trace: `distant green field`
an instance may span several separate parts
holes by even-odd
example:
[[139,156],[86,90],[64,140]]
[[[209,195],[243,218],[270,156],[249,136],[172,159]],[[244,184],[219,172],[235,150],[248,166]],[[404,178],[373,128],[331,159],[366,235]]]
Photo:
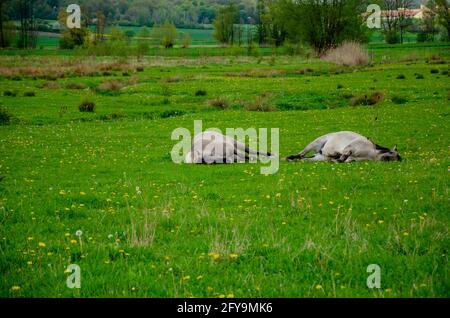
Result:
[[[373,65],[349,68],[299,56],[201,56],[197,58],[148,56],[142,58],[71,56],[79,51],[59,51],[58,55],[48,55],[52,50],[29,51],[27,55],[0,56],[0,106],[2,110],[0,128],[0,297],[387,297],[450,297],[450,277],[448,257],[450,220],[448,149],[450,136],[449,72],[450,52],[447,44],[438,47],[415,45],[396,46],[376,45],[368,47],[376,60]],[[193,121],[202,119],[205,128],[280,128],[280,158],[299,151],[316,137],[332,131],[353,130],[370,137],[383,146],[398,146],[403,162],[364,162],[349,164],[282,162],[276,175],[263,175],[258,171],[262,164],[195,166],[173,163],[169,154],[176,141],[171,140],[171,131],[182,126],[193,131]],[[351,98],[381,92],[385,97],[379,104],[371,106],[349,106]],[[66,284],[68,264],[78,264],[81,269],[81,289],[68,289]],[[381,289],[369,289],[367,285],[367,266],[376,263],[381,267]],[[273,112],[249,112],[247,107],[262,100],[273,107]],[[83,100],[93,101],[97,107],[93,113],[80,112],[78,107]],[[225,110],[215,107],[211,101],[224,100]],[[177,49],[163,52],[184,52]]]

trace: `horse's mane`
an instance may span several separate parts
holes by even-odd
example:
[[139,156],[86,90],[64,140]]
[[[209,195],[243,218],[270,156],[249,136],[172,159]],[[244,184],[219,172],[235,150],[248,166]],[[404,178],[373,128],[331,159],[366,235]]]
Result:
[[383,153],[391,152],[389,151],[391,150],[387,148],[379,145],[377,144],[375,144],[376,150],[378,150],[382,152]]
[[370,137],[367,137],[368,140],[373,143],[374,147],[375,145],[376,150],[378,150],[383,153],[391,152],[389,151],[391,150],[387,148],[379,145],[374,142]]

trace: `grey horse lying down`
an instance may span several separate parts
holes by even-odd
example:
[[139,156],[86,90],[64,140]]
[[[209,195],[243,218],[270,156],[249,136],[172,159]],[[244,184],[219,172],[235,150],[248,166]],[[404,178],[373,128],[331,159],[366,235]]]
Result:
[[[355,161],[400,161],[401,159],[396,146],[391,150],[387,148],[379,146],[369,139],[355,132],[344,131],[342,132],[331,133],[317,139],[310,144],[302,151],[298,154],[287,157],[286,160],[291,161],[297,160],[314,161],[352,162]],[[313,157],[306,157],[306,155],[311,152],[315,153]]]
[[263,156],[269,158],[273,158],[270,153],[261,153],[246,146],[246,145],[231,138],[214,131],[206,131],[194,137],[194,138],[191,150],[185,157],[185,163],[192,164],[222,164],[243,162]]

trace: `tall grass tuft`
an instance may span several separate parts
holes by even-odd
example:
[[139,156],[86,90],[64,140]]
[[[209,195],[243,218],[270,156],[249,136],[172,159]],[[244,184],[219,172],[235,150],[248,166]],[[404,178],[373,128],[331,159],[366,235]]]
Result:
[[366,49],[360,44],[356,42],[344,42],[341,46],[331,49],[325,53],[325,54],[322,58],[323,60],[340,65],[349,66],[355,66],[366,65],[370,63],[370,58],[368,53]]

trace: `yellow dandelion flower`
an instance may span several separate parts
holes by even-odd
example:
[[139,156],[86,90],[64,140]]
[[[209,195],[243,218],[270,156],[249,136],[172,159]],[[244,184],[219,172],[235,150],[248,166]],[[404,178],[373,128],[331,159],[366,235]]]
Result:
[[379,224],[383,224],[384,222],[384,220],[379,220],[378,222]]
[[278,198],[280,198],[282,194],[281,193],[277,193],[276,196]]
[[210,253],[207,255],[213,258],[213,260],[218,260],[220,258],[220,254],[216,253]]
[[80,194],[81,196],[85,196],[87,194],[84,192],[80,192]]
[[15,286],[17,285],[11,287],[11,291],[15,292],[20,290],[22,288],[19,286]]
[[225,295],[224,294],[220,294],[219,296],[218,294],[218,298],[225,298]]
[[234,294],[233,293],[229,293],[227,296],[227,298],[234,298]]
[[182,278],[183,281],[187,281],[191,279],[191,276],[187,275]]
[[40,242],[38,243],[39,247],[44,248],[46,247],[46,244],[44,242]]
[[72,239],[71,241],[70,239],[70,243],[73,244],[77,244],[78,243],[77,240]]
[[29,261],[26,263],[30,266],[32,266],[33,262],[31,261]]
[[315,286],[315,289],[318,290],[322,290],[323,288],[323,286],[319,284]]
[[30,241],[34,240],[34,237],[28,237],[27,240]]
[[235,253],[230,253],[229,256],[230,258],[234,259],[238,258],[239,255]]

